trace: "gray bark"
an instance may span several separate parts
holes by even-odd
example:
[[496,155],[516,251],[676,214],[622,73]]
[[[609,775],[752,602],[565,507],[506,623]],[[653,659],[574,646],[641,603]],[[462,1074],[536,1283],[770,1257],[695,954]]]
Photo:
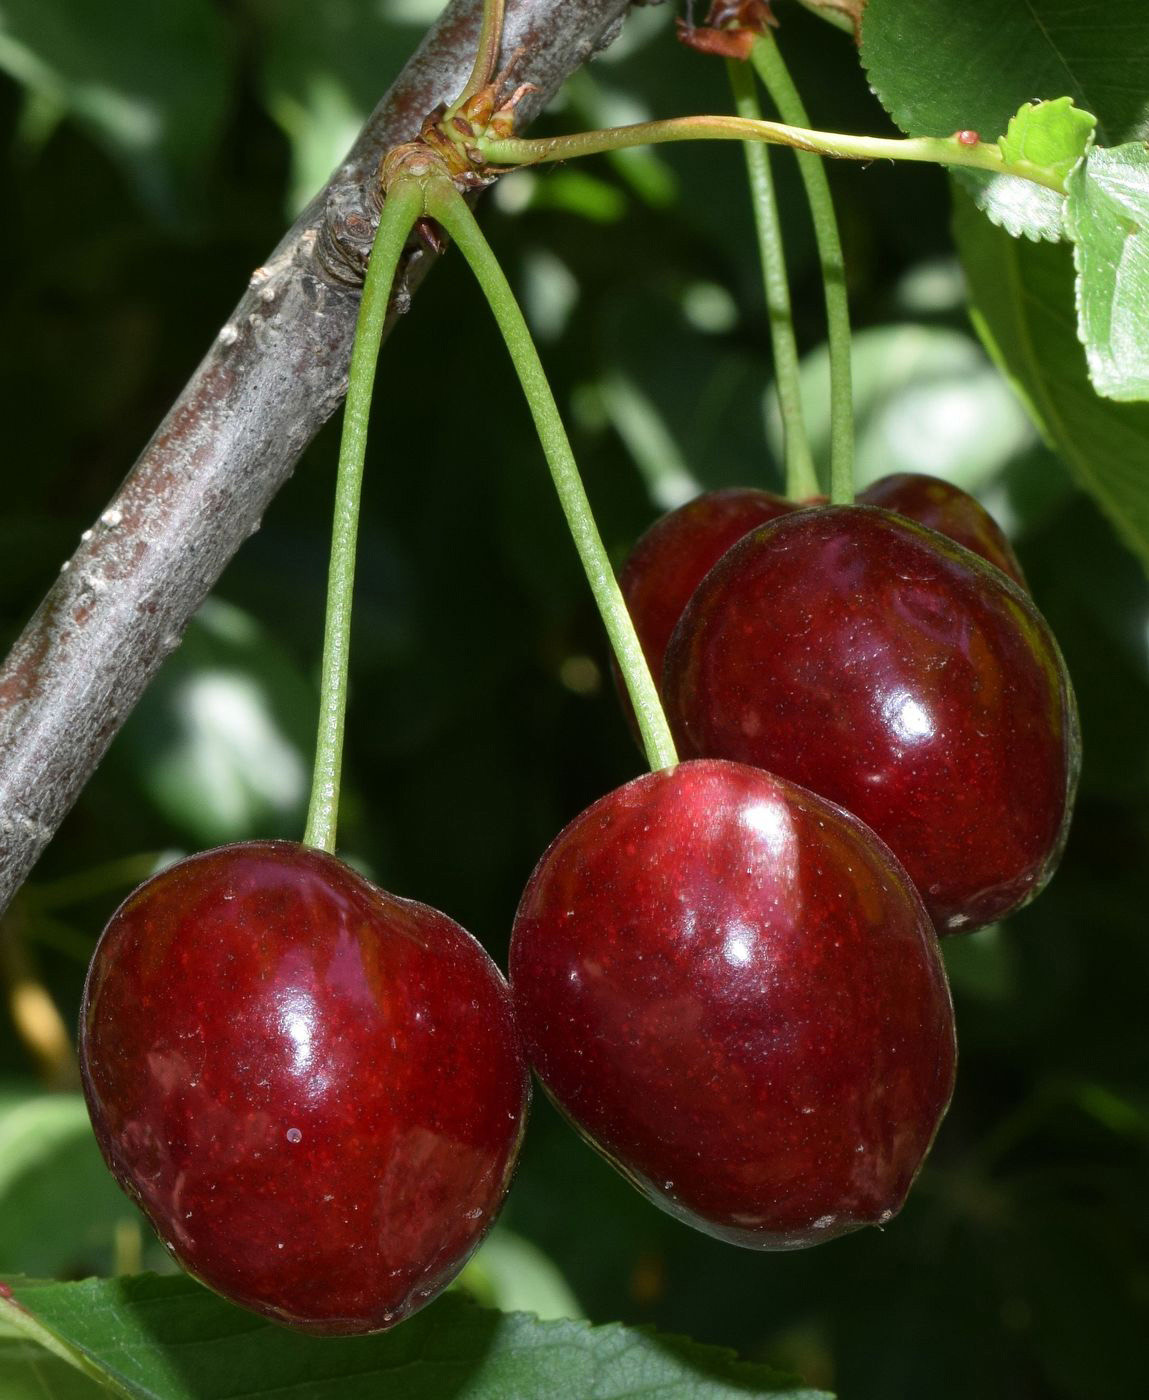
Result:
[[[263,512],[307,445],[342,400],[364,266],[377,220],[374,176],[383,151],[416,135],[425,113],[456,95],[466,81],[478,32],[482,0],[453,0],[375,111],[342,166],[261,267],[179,398],[116,494],[62,570],[0,671],[0,913],[5,908],[98,764],[107,746],[237,548],[257,529]],[[534,116],[567,76],[615,37],[631,0],[508,0],[503,56],[522,50],[514,81],[537,85],[518,110],[520,125]],[[400,308],[426,268],[429,253],[412,251],[395,304]]]

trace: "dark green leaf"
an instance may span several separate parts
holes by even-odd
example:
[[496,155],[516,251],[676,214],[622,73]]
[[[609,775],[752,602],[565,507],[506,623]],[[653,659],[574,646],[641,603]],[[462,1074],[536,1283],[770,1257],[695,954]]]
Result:
[[233,66],[230,33],[217,7],[208,0],[119,0],[115,5],[46,3],[42,0],[6,0],[0,10],[0,65],[34,93],[83,122],[119,162],[128,167],[145,199],[166,216],[186,211],[189,181],[194,185],[213,153],[225,115]]
[[1096,149],[1070,177],[1065,224],[1075,243],[1078,316],[1093,385],[1099,393],[1121,401],[1149,399],[1149,147],[1139,141],[1111,149]]
[[417,42],[423,24],[431,23],[440,5],[406,6],[402,24],[387,13],[393,6],[339,3],[316,5],[310,0],[257,0],[252,9],[261,31],[259,86],[267,110],[286,135],[291,145],[292,169],[289,205],[293,212],[302,207],[328,179],[390,81]]
[[[1078,0],[1039,0],[1002,4],[1000,0],[913,0],[870,0],[864,17],[862,55],[873,88],[900,127],[913,135],[947,136],[960,129],[975,129],[986,139],[998,139],[1022,103],[1070,96],[1081,110],[1097,115],[1097,142],[1108,146],[1149,133],[1149,110],[1142,76],[1149,66],[1149,8],[1140,0],[1115,0],[1084,10]],[[992,220],[1017,235],[1053,240],[1061,237],[1061,198],[1055,193],[1017,178],[962,172],[961,181]]]
[[1078,339],[1074,306],[1074,272],[1069,248],[1016,241],[980,217],[969,200],[957,194],[955,232],[970,288],[975,324],[988,350],[1014,384],[1042,433],[1070,467],[1080,484],[1095,497],[1128,544],[1149,567],[1149,406],[1116,403],[1099,397],[1090,385],[1084,351]]
[[727,1400],[754,1395],[784,1395],[793,1400],[816,1400],[819,1395],[762,1366],[740,1363],[732,1353],[639,1329],[562,1321],[543,1323],[525,1314],[503,1314],[480,1309],[458,1295],[449,1295],[388,1334],[372,1338],[316,1340],[281,1329],[229,1305],[186,1278],[162,1279],[147,1276],[72,1284],[13,1281],[15,1303],[0,1306],[0,1319],[54,1348],[131,1400],[241,1400],[293,1390],[311,1400],[376,1400],[398,1382],[404,1400],[465,1397],[469,1400],[551,1400],[551,1396],[662,1397],[669,1400]]

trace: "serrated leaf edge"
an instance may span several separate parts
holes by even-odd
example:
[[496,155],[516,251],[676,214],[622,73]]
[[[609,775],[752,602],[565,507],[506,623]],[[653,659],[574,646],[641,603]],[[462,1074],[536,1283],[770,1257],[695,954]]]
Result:
[[[1067,237],[1072,242],[1075,277],[1074,282],[1074,294],[1076,333],[1085,353],[1087,374],[1094,392],[1100,397],[1115,403],[1143,403],[1147,401],[1142,395],[1124,396],[1109,392],[1099,384],[1094,372],[1094,357],[1091,353],[1089,340],[1085,329],[1084,302],[1085,295],[1084,276],[1084,253],[1075,231],[1072,207],[1073,192],[1070,188],[1070,183],[1076,176],[1088,180],[1088,157],[1095,150],[1107,150],[1116,148],[1091,147],[1066,177],[1067,195],[1065,215],[1063,222]],[[1149,145],[1149,141],[1140,144]]]
[[[651,1325],[632,1325],[620,1322],[593,1323],[584,1319],[540,1320],[535,1314],[523,1311],[504,1312],[479,1305],[463,1294],[455,1294],[456,1305],[512,1323],[519,1320],[550,1334],[618,1337],[624,1342],[639,1336],[678,1346],[688,1354],[677,1359],[687,1366],[692,1352],[726,1368],[726,1378],[736,1384],[746,1380],[759,1380],[771,1389],[756,1392],[767,1395],[794,1396],[801,1400],[835,1400],[832,1393],[807,1387],[801,1378],[740,1357],[733,1349],[697,1340],[681,1334],[664,1332]],[[125,1400],[163,1400],[150,1390],[141,1389],[113,1373],[85,1348],[63,1338],[27,1310],[14,1296],[0,1294],[0,1316],[14,1325],[16,1330]],[[104,1285],[119,1281],[95,1276],[68,1282],[8,1275],[2,1282],[15,1287]],[[171,1278],[147,1271],[129,1276],[132,1282],[153,1281],[170,1284]],[[180,1280],[198,1288],[190,1278]]]

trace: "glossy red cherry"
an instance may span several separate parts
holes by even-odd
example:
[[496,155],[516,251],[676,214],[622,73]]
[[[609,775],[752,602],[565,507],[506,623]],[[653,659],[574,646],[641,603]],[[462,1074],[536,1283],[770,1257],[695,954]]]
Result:
[[728,549],[755,527],[799,509],[794,503],[768,492],[747,488],[732,488],[705,493],[656,520],[638,540],[620,572],[619,583],[654,679],[660,678],[666,646],[679,617],[702,578]]
[[936,477],[915,473],[898,473],[881,478],[859,494],[858,502],[887,509],[931,528],[969,549],[1000,569],[1025,589],[1027,584],[1021,567],[1007,537],[994,519],[976,499],[952,483]]
[[85,1092],[98,1141],[110,1168],[184,1268],[224,1296],[279,1322],[320,1335],[380,1331],[403,1319],[446,1287],[484,1235],[503,1201],[523,1129],[529,1087],[506,984],[480,945],[444,914],[381,891],[329,854],[282,841],[227,846],[181,862],[146,882],[116,912],[97,946],[84,994],[80,1048]]
[[515,921],[510,960],[512,993],[529,1057],[549,1093],[591,1143],[656,1204],[680,1219],[729,1242],[759,1249],[793,1249],[887,1220],[901,1207],[951,1096],[955,1061],[953,1010],[933,928],[906,874],[881,842],[851,814],[788,782],[742,765],[702,760],[644,776],[608,794],[575,819],[545,852],[526,888]]
[[1079,730],[1072,688],[1055,641],[1027,594],[987,563],[932,531],[871,506],[804,511],[756,530],[728,552],[695,593],[672,638],[663,675],[668,712],[684,756],[706,755],[753,763],[807,786],[854,812],[886,841],[908,870],[940,931],[974,928],[1004,916],[1031,899],[1051,876],[1066,837],[1080,759]]

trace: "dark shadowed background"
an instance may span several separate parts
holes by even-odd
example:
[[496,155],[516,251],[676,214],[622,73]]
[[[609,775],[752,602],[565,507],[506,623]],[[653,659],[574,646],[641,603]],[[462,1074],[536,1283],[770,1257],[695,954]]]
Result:
[[[1149,1291],[1149,1031],[1145,1014],[1149,784],[1149,588],[1140,567],[1036,435],[969,328],[949,227],[949,187],[939,170],[835,167],[831,174],[842,221],[856,324],[860,470],[864,481],[894,470],[936,471],[977,492],[1011,533],[1037,599],[1062,643],[1081,701],[1086,758],[1074,829],[1061,872],[1043,898],[1005,926],[946,943],[962,1045],[957,1096],[905,1212],[887,1228],[793,1255],[755,1256],[696,1235],[648,1206],[539,1101],[504,1221],[465,1279],[482,1300],[557,1315],[650,1322],[780,1364],[849,1397],[1102,1398],[1144,1394]],[[174,0],[93,6],[74,0],[0,0],[0,304],[4,458],[0,537],[0,645],[6,648],[138,452],[290,216],[320,184],[437,9],[435,0]],[[457,257],[447,256],[384,351],[368,460],[340,850],[391,890],[444,908],[503,960],[517,897],[544,844],[584,805],[641,770],[605,671],[604,643],[519,393],[481,300]],[[740,151],[694,145],[510,177],[482,202],[482,220],[529,312],[610,550],[618,562],[653,515],[706,485],[780,485],[768,385],[772,368]],[[115,903],[159,861],[229,839],[301,835],[311,748],[337,424],[320,435],[127,726],[9,917],[1,944],[9,989],[32,971],[73,1025],[87,957]],[[68,1278],[167,1263],[103,1170],[76,1097],[53,1092],[7,1013],[0,1015],[0,1270]],[[635,12],[622,41],[574,81],[538,131],[730,107],[722,65],[677,47],[666,7]],[[845,36],[787,4],[781,39],[817,126],[874,133],[890,131]],[[828,436],[820,288],[792,161],[777,160],[815,443]]]

